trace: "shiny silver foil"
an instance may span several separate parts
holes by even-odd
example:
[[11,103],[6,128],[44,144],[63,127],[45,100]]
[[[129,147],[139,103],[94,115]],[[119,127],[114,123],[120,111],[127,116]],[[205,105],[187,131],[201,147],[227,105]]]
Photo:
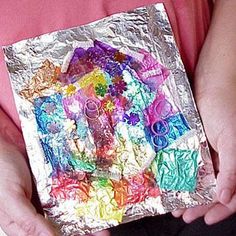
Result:
[[[186,208],[209,203],[213,200],[215,181],[213,168],[208,146],[200,118],[195,105],[189,83],[173,35],[163,4],[157,4],[151,6],[139,8],[125,13],[120,13],[86,25],[47,34],[18,42],[12,45],[4,47],[5,55],[17,107],[20,116],[22,128],[27,148],[30,164],[35,178],[40,199],[46,215],[56,225],[63,235],[80,235],[91,233],[112,227],[120,223],[126,223],[147,216],[162,214],[180,208]],[[50,89],[50,78],[57,75],[59,68],[66,71],[70,57],[76,47],[81,46],[88,47],[95,39],[108,44],[124,53],[139,59],[139,51],[143,49],[148,52],[159,62],[171,72],[170,77],[163,83],[163,90],[170,91],[170,97],[186,118],[191,130],[172,143],[170,147],[174,149],[183,149],[194,150],[199,153],[197,160],[197,184],[194,191],[161,190],[161,195],[157,197],[147,197],[144,201],[134,204],[129,204],[125,206],[122,222],[114,220],[94,219],[87,215],[79,216],[75,213],[76,200],[55,201],[50,194],[52,182],[51,175],[51,167],[45,160],[45,154],[41,145],[34,113],[33,100],[41,96],[47,96],[55,93]],[[142,168],[153,168],[153,159],[144,162]],[[47,68],[43,73],[49,80],[45,82],[40,71],[43,65]],[[120,176],[113,177],[119,180]],[[95,176],[100,174],[93,172]],[[136,170],[130,168],[131,172]]]

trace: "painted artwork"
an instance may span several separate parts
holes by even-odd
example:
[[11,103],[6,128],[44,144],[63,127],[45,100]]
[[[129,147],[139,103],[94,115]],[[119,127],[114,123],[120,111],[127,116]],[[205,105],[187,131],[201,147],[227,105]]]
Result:
[[[39,96],[33,100],[35,117],[36,117],[38,133],[43,150],[45,154],[46,162],[50,165],[52,182],[50,196],[56,201],[77,200],[78,204],[75,210],[78,216],[86,216],[103,220],[113,220],[121,223],[127,205],[143,202],[148,198],[155,198],[160,196],[162,190],[194,191],[196,187],[199,153],[194,150],[181,150],[171,148],[171,144],[190,131],[188,123],[180,109],[175,105],[174,100],[167,97],[161,87],[171,72],[154,59],[150,53],[143,51],[139,51],[142,62],[96,39],[93,46],[86,49],[81,47],[75,49],[66,72],[61,73],[58,68],[51,72],[52,76],[45,87],[40,89],[42,93],[49,86],[56,92],[49,96]],[[47,60],[43,66],[51,66]],[[20,92],[27,97],[25,89]],[[28,98],[32,99],[33,93]]]
[[185,72],[162,3],[149,7],[144,7],[125,13],[121,13],[84,26],[54,32],[20,42],[5,48],[6,59],[15,96],[16,104],[20,117],[31,168],[35,178],[40,200],[45,213],[61,232],[61,235],[80,235],[92,233],[147,216],[162,214],[181,208],[211,203],[214,193],[215,180],[213,168],[206,139]]

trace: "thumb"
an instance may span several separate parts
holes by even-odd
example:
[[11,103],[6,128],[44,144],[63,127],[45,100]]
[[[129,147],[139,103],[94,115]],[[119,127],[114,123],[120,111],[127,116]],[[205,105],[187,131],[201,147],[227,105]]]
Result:
[[8,194],[7,201],[1,201],[0,216],[1,227],[7,235],[30,235],[34,236],[38,235],[47,236],[51,236],[55,235],[52,228],[46,220],[42,215],[38,214],[33,206],[27,198],[21,195],[17,195],[13,196]]
[[227,138],[222,135],[218,142],[219,166],[219,172],[217,176],[217,187],[216,189],[217,193],[217,197],[220,202],[225,205],[229,203],[230,203],[231,199],[235,192],[236,186],[236,154],[235,156],[236,150],[236,138],[228,137]]

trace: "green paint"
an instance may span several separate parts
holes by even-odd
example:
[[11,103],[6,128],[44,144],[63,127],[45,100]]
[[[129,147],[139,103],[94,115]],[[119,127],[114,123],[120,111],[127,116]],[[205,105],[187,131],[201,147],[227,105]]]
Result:
[[98,185],[101,187],[105,187],[109,186],[109,182],[107,178],[100,178],[98,182]]
[[95,163],[90,163],[86,161],[79,159],[74,156],[74,157],[69,160],[70,164],[75,170],[79,170],[89,172],[93,172],[96,168],[96,167]]
[[199,152],[192,150],[168,149],[167,150],[163,150],[157,153],[157,155],[152,165],[152,170],[155,170],[157,183],[161,189],[166,190],[186,191],[191,192],[195,191],[197,183],[198,158]]
[[102,96],[100,97],[104,97],[107,91],[107,87],[108,88],[106,84],[103,84],[99,83],[95,88],[96,94]]

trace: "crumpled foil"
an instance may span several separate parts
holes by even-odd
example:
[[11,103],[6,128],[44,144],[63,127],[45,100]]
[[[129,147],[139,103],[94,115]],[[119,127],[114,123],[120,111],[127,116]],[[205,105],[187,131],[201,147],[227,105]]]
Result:
[[204,131],[193,98],[189,84],[171,29],[163,4],[157,4],[124,13],[116,14],[90,24],[47,34],[26,40],[4,47],[4,51],[25,140],[31,167],[35,178],[39,195],[46,216],[53,221],[63,235],[74,235],[91,233],[140,218],[165,213],[176,209],[210,203],[213,199],[215,183],[213,167]]

